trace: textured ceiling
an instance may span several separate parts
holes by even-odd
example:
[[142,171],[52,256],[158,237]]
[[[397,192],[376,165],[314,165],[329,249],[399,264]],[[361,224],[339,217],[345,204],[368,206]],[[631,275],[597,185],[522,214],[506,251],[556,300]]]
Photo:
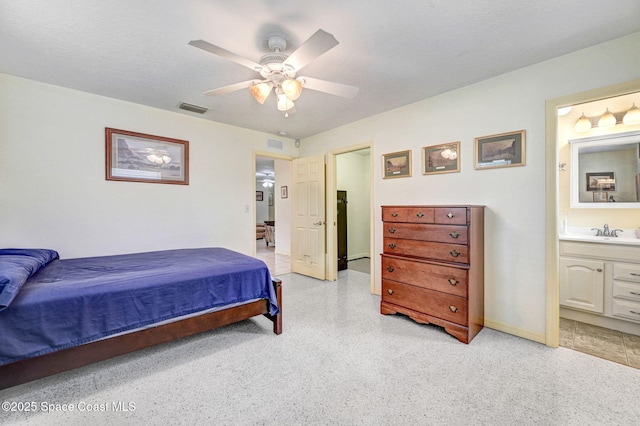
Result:
[[[405,0],[401,2],[361,0],[175,0],[1,0],[0,5],[0,72],[274,134],[285,132],[290,137],[300,139],[413,102],[586,47],[640,31],[640,0],[540,0],[532,1],[494,0]],[[259,77],[255,71],[188,45],[189,40],[203,39],[253,61],[269,51],[265,45],[268,34],[280,33],[288,40],[288,55],[320,28],[334,35],[339,44],[306,66],[299,74],[359,87],[359,94],[351,100],[306,89],[296,103],[296,113],[287,118],[277,111],[273,95],[261,106],[246,89],[217,97],[204,96],[204,91]],[[210,108],[204,116],[178,109],[180,101]]]

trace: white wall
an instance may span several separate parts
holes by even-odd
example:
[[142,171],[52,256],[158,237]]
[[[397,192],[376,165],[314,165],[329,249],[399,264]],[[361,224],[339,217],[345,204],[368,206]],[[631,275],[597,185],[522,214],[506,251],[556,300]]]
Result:
[[338,190],[346,190],[348,199],[347,210],[347,223],[348,227],[347,242],[347,256],[349,260],[365,257],[370,257],[370,187],[371,174],[370,165],[370,155],[363,155],[362,153],[350,152],[336,155],[336,181]]
[[[373,169],[375,218],[375,253],[372,257],[375,263],[375,288],[380,292],[380,259],[378,254],[382,252],[381,205],[404,204],[486,204],[485,243],[485,321],[488,326],[512,332],[539,341],[545,341],[545,167],[558,167],[545,164],[545,100],[639,78],[640,74],[640,33],[629,36],[525,68],[314,136],[302,141],[301,157],[369,141],[374,143],[372,155],[380,159],[382,154],[409,149],[413,151],[412,177],[382,180],[381,167]],[[473,164],[474,137],[526,129],[526,166],[475,171]],[[421,175],[421,147],[453,141],[461,141],[461,173]]]
[[[43,247],[55,249],[65,258],[190,247],[222,246],[248,254],[252,254],[255,238],[255,222],[253,182],[253,150],[268,151],[266,141],[269,135],[225,125],[178,113],[174,113],[0,74],[0,247]],[[187,140],[190,144],[190,181],[189,186],[105,181],[105,126],[120,129]],[[294,156],[297,152],[292,140],[285,139],[285,151],[277,153]]]

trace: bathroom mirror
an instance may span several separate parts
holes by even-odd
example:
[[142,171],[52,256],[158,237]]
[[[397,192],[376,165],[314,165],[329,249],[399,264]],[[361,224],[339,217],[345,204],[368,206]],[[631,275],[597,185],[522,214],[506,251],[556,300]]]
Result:
[[635,131],[608,135],[570,140],[571,150],[571,208],[640,208],[640,131]]

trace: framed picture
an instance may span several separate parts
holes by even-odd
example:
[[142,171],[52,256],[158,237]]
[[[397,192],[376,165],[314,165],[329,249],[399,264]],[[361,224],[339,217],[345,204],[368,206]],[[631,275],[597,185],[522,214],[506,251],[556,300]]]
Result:
[[256,191],[256,201],[263,201],[263,191]]
[[604,191],[594,191],[593,194],[593,202],[608,202],[608,192]]
[[406,151],[396,152],[383,155],[383,178],[411,177],[411,150]]
[[157,183],[188,185],[189,175],[189,142],[187,141],[121,130],[106,128],[106,180]]
[[422,151],[423,167],[423,174],[432,174],[445,173],[460,172],[460,142],[452,142],[452,143],[423,147]]
[[525,145],[525,130],[521,130],[515,132],[505,133],[475,138],[475,169],[486,169],[506,167],[525,166],[525,156],[526,152]]
[[596,172],[592,173],[586,173],[586,187],[587,191],[600,191],[607,190],[605,191],[615,192],[616,188],[614,172]]
[[281,189],[281,198],[285,199],[288,198],[288,187],[286,186],[282,186]]

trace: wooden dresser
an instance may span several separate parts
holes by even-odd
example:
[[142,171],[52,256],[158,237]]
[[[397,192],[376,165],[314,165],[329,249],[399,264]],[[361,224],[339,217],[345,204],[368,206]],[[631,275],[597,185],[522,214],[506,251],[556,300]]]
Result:
[[382,276],[382,291],[381,314],[402,313],[421,323],[432,323],[443,327],[450,334],[465,343],[469,343],[484,326],[484,206],[382,206],[383,233]]

